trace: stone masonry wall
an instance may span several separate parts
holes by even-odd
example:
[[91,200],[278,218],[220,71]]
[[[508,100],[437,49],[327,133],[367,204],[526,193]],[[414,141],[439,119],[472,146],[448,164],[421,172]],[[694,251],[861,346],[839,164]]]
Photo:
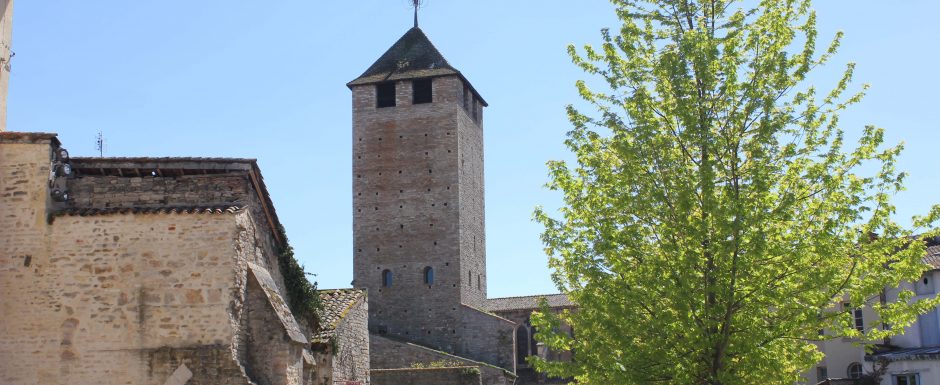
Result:
[[[459,190],[458,139],[457,114],[463,114],[457,102],[457,77],[433,78],[433,103],[411,105],[411,81],[397,82],[397,107],[375,108],[375,85],[353,86],[353,147],[354,287],[369,289],[370,328],[374,331],[392,334],[446,351],[455,350],[460,290],[465,274],[460,266]],[[433,284],[424,283],[424,269],[433,268]],[[384,288],[382,276],[387,269],[392,275],[392,285]]]
[[476,367],[455,367],[451,368],[402,369],[372,370],[373,385],[399,385],[403,384],[416,385],[478,385],[482,384],[481,376]]
[[[379,379],[375,378],[376,369],[391,369],[410,368],[415,364],[427,365],[435,362],[458,363],[463,366],[478,367],[481,373],[483,385],[510,385],[514,383],[515,376],[509,372],[501,368],[484,363],[453,355],[405,342],[379,336],[371,335],[370,342],[370,347],[372,351],[373,384],[379,384]],[[378,355],[374,352],[382,352]]]
[[[245,326],[274,313],[246,311],[248,262],[268,270],[282,299],[284,295],[271,229],[255,214],[258,198],[248,194],[249,209],[233,213],[203,214],[122,214],[79,216],[52,214],[47,182],[54,135],[7,133],[0,135],[0,244],[0,352],[0,384],[150,384],[179,383],[189,376],[188,384],[249,384],[243,367],[271,366],[272,360],[281,360],[286,384],[299,384],[303,375],[302,344],[264,344],[271,352],[252,366],[246,356],[250,342],[261,342],[259,332],[253,333]],[[143,179],[84,178],[73,197],[103,207],[116,202],[137,207],[146,199],[158,202],[159,198],[146,198]],[[210,178],[191,178],[190,182],[227,184],[231,181],[231,191],[238,191],[248,180],[217,174]],[[278,334],[276,340],[285,340],[284,328],[272,323],[262,329]],[[216,191],[191,200],[192,205],[212,204],[199,200],[219,198]],[[113,191],[117,186],[135,191],[126,196]],[[107,191],[94,191],[95,185],[107,180]],[[152,177],[152,182],[170,182]]]
[[287,354],[289,349],[288,340],[284,338],[281,322],[274,313],[271,308],[261,286],[254,277],[250,277],[248,282],[247,295],[243,317],[248,322],[247,329],[242,329],[240,334],[248,336],[247,350],[246,373],[256,382],[264,384],[282,384],[287,382],[287,368],[289,360]]
[[368,324],[368,304],[365,297],[349,310],[336,329],[336,345],[338,350],[333,357],[332,366],[333,382],[367,384],[369,380],[370,358]]
[[[36,254],[29,265],[13,271],[4,271],[0,279],[4,317],[0,334],[0,372],[5,384],[46,384],[50,383],[97,384],[104,378],[115,384],[162,384],[165,378],[153,378],[149,355],[162,349],[192,349],[197,346],[231,344],[231,330],[228,311],[232,272],[233,217],[225,215],[123,215],[57,218],[51,227],[45,254]],[[247,379],[239,374],[222,383],[246,383]]]
[[75,207],[101,208],[114,207],[157,207],[191,205],[228,204],[237,202],[246,203],[250,191],[247,173],[230,173],[214,175],[187,175],[171,177],[148,176],[136,177],[86,175],[69,179],[68,184]]
[[459,219],[461,269],[467,280],[461,285],[461,303],[483,309],[487,295],[485,229],[484,210],[484,163],[482,117],[475,121],[461,108],[455,117],[458,129],[459,185],[459,196],[460,206]]
[[486,362],[506,369],[511,372],[515,372],[514,340],[516,324],[508,320],[468,306],[461,306],[462,319],[461,330],[461,340],[457,354],[474,360]]

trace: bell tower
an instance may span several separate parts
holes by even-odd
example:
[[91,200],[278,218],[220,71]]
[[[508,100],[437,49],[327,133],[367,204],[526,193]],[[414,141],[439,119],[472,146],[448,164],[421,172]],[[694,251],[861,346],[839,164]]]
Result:
[[482,309],[486,298],[482,113],[486,103],[462,74],[448,63],[417,25],[408,31],[364,73],[346,85],[353,91],[353,136],[354,287],[368,289],[371,333],[393,335],[443,351],[460,352],[464,327],[462,321],[467,307]]

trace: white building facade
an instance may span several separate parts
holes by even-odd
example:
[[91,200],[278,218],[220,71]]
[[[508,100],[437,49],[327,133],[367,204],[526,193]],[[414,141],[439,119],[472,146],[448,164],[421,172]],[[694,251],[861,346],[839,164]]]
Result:
[[[884,341],[863,343],[855,339],[835,338],[820,343],[819,347],[826,357],[812,370],[806,374],[809,383],[825,383],[830,379],[858,379],[866,375],[882,370],[880,385],[940,385],[940,308],[935,308],[925,314],[921,315],[915,323],[905,328],[903,333]],[[916,294],[915,300],[936,297],[940,287],[940,243],[934,240],[928,247],[924,262],[933,267],[918,281],[903,284],[899,287],[887,289],[885,293],[885,301],[896,301],[900,292],[908,289]],[[859,329],[884,328],[875,314],[868,306],[860,310],[853,309],[850,303],[842,303],[843,309],[851,312],[855,317],[855,324]],[[866,354],[865,345],[872,346],[872,351]]]

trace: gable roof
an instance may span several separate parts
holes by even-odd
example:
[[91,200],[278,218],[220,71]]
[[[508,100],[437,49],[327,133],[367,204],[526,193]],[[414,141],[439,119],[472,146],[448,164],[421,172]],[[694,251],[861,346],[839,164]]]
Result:
[[487,299],[486,304],[487,310],[494,312],[514,310],[531,309],[536,309],[539,307],[538,303],[541,298],[545,298],[550,308],[567,307],[573,307],[574,305],[565,294],[553,294],[549,295],[540,295],[513,297],[495,298]]
[[447,61],[422,30],[416,26],[410,29],[361,75],[347,84],[348,87],[399,80],[454,75],[459,76],[470,89],[474,95],[484,106],[488,105],[479,94],[459,71],[451,65]]
[[364,290],[358,289],[330,289],[328,290],[320,290],[319,294],[322,305],[321,309],[318,313],[320,320],[320,330],[315,333],[311,338],[311,342],[317,342],[324,343],[329,341],[329,339],[335,335],[336,329],[354,305],[360,302],[365,298],[365,294]]

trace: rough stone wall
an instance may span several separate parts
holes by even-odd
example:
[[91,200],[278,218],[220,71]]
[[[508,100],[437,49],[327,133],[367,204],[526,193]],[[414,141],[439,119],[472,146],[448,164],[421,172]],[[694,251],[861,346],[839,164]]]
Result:
[[289,340],[285,339],[280,321],[271,308],[261,286],[255,278],[250,276],[248,284],[243,318],[247,321],[247,329],[242,329],[242,334],[247,336],[248,343],[246,373],[255,381],[262,384],[283,384],[288,382],[288,366],[290,359],[288,355],[290,348]]
[[[32,258],[48,253],[44,241],[47,235],[46,218],[48,201],[47,182],[50,170],[52,139],[29,141],[6,142],[0,137],[0,230],[0,274],[20,275],[29,270]],[[0,296],[0,301],[9,296]]]
[[336,346],[338,350],[332,358],[332,372],[333,382],[365,384],[369,383],[370,355],[368,324],[368,301],[364,298],[349,310],[336,329]]
[[[455,350],[460,300],[460,286],[465,283],[460,261],[459,195],[458,128],[455,117],[463,113],[457,102],[459,80],[455,77],[433,78],[433,103],[411,105],[411,80],[397,82],[397,107],[375,108],[375,85],[353,87],[353,149],[354,287],[369,289],[370,329],[396,335],[447,351]],[[434,270],[433,285],[424,284],[424,270],[427,266]],[[382,273],[386,270],[391,272],[393,280],[391,287],[383,287]]]
[[465,305],[460,307],[462,319],[460,333],[461,339],[456,354],[475,360],[489,363],[506,369],[511,372],[515,372],[514,348],[515,344],[514,340],[516,324],[510,321]]
[[451,368],[400,369],[372,370],[373,385],[399,385],[403,384],[418,385],[480,385],[483,383],[479,371],[474,367],[455,367]]
[[370,348],[373,353],[372,358],[373,375],[372,380],[373,384],[380,384],[375,376],[376,369],[391,369],[410,368],[415,364],[429,364],[437,362],[458,363],[464,366],[476,367],[480,369],[483,385],[510,385],[514,383],[515,376],[506,370],[492,365],[420,346],[414,344],[379,336],[372,334],[370,340]]
[[[1,279],[3,319],[0,347],[2,382],[12,384],[43,384],[50,383],[97,384],[105,377],[114,384],[162,384],[165,378],[156,378],[149,365],[149,355],[162,349],[191,349],[198,346],[230,344],[231,334],[228,310],[232,271],[230,267],[234,228],[231,216],[217,215],[184,216],[163,214],[142,216],[122,215],[91,217],[60,217],[52,225],[45,253],[33,256],[30,266],[14,271],[4,271]],[[246,377],[227,378],[226,383],[246,383]],[[218,366],[213,362],[204,362],[193,367]],[[217,377],[196,381],[216,381]],[[234,361],[230,348],[228,359]]]
[[[145,364],[149,371],[148,376],[153,380],[152,385],[248,385],[242,368],[232,359],[230,347],[225,345],[217,346],[208,345],[194,348],[162,348],[143,352],[146,358]],[[184,366],[191,375],[190,379],[185,382],[171,382],[170,378]],[[95,384],[107,383],[105,378]],[[161,382],[166,378],[167,382]]]
[[[275,359],[283,363],[283,380],[274,383],[299,384],[303,376],[302,344],[265,343],[268,358],[251,364],[246,355],[253,340],[257,348],[263,332],[252,333],[246,325],[270,318],[275,313],[244,311],[262,305],[248,306],[248,262],[268,268],[283,298],[283,288],[269,227],[253,218],[253,208],[235,213],[205,214],[127,214],[51,217],[48,182],[53,136],[6,133],[0,137],[0,243],[0,351],[0,384],[162,384],[191,376],[187,384],[249,384],[243,368],[269,367]],[[272,341],[286,341],[279,321],[262,325],[263,331],[280,335]],[[86,202],[119,202],[124,196],[104,194]],[[96,192],[79,188],[78,201]],[[108,185],[133,186],[132,177]],[[133,195],[146,196],[146,191],[138,188]],[[141,201],[127,201],[122,204],[135,205]]]
[[118,207],[162,207],[169,206],[247,203],[250,186],[247,173],[231,173],[212,175],[188,175],[172,177],[149,176],[131,177],[87,175],[69,179],[68,184],[75,207],[99,208]]

